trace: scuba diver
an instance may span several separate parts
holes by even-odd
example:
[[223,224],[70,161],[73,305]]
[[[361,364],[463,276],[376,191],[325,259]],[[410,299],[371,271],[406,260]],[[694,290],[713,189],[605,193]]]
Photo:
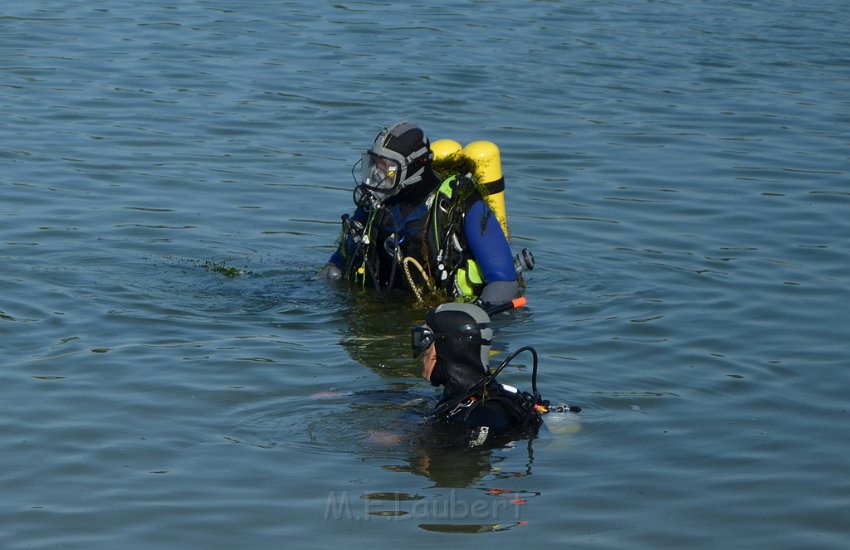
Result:
[[[422,376],[434,386],[444,386],[442,397],[430,416],[434,427],[445,428],[451,435],[452,444],[463,443],[469,447],[493,446],[512,439],[535,436],[542,422],[542,414],[548,412],[549,402],[541,399],[536,387],[537,358],[533,348],[525,347],[513,353],[494,371],[490,372],[488,366],[493,332],[487,312],[473,304],[452,302],[440,305],[427,315],[425,325],[414,327],[411,332],[411,342],[415,358],[420,356],[423,364]],[[534,366],[532,378],[532,393],[522,392],[514,387],[496,382],[495,377],[521,351],[531,351],[534,357]]]
[[[399,122],[381,131],[370,148],[351,169],[356,184],[353,194],[356,209],[353,215],[342,215],[342,229],[337,248],[322,272],[330,280],[345,280],[362,288],[373,287],[382,295],[395,288],[411,291],[421,300],[423,286],[430,291],[440,290],[451,299],[489,304],[505,303],[519,296],[521,284],[520,270],[533,268],[533,257],[525,249],[515,262],[508,241],[506,227],[483,198],[488,191],[475,182],[474,170],[441,178],[434,170],[431,143],[421,128],[409,122]],[[355,174],[359,164],[361,174],[359,180]],[[497,184],[503,184],[500,168]]]

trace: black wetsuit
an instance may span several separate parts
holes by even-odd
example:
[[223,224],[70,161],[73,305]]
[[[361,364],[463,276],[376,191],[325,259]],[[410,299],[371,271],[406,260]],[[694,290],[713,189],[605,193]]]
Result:
[[[497,382],[485,366],[489,356],[491,331],[489,318],[484,311],[470,305],[471,311],[463,311],[464,305],[444,304],[427,315],[426,324],[433,332],[436,358],[429,374],[431,385],[444,387],[443,395],[433,414],[435,424],[449,426],[452,432],[466,431],[469,447],[493,443],[502,436],[523,436],[527,433],[536,431],[542,422],[534,396]],[[481,312],[478,320],[474,316]]]
[[465,399],[443,399],[437,407],[434,420],[437,425],[443,424],[457,437],[465,439],[468,446],[474,447],[499,443],[509,439],[533,436],[542,423],[541,415],[535,410],[533,396],[509,386],[504,386],[496,382],[491,382],[485,391],[476,392]]

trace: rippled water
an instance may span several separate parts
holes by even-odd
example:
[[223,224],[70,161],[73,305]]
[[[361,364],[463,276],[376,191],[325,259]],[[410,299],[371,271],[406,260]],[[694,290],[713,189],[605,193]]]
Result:
[[[0,380],[6,396],[0,405],[0,542],[4,548],[173,548],[372,547],[378,541],[403,541],[408,547],[551,544],[577,548],[845,548],[849,538],[846,442],[850,281],[849,156],[850,14],[845,2],[648,2],[437,2],[415,7],[394,3],[48,1],[5,3],[0,11],[0,289]],[[541,356],[540,385],[545,398],[582,405],[581,415],[551,415],[540,439],[478,454],[439,453],[420,445],[418,420],[435,396],[408,355],[406,329],[425,313],[409,300],[355,296],[311,278],[333,248],[340,213],[350,210],[351,166],[380,127],[405,117],[422,124],[432,139],[493,140],[502,148],[513,247],[533,250],[538,266],[527,276],[529,308],[498,320],[502,351],[533,345]],[[503,380],[526,388],[531,369],[523,356]]]

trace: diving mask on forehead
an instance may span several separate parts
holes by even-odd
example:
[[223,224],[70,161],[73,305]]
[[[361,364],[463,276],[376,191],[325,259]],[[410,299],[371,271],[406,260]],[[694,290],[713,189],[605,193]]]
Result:
[[413,357],[416,358],[435,342],[436,335],[428,326],[416,326],[411,329],[411,343],[413,351]]
[[411,344],[413,351],[413,358],[417,357],[426,350],[438,339],[453,338],[459,340],[464,340],[475,344],[489,346],[492,341],[481,332],[491,333],[490,324],[469,323],[459,326],[448,332],[436,332],[426,325],[416,326],[411,329]]

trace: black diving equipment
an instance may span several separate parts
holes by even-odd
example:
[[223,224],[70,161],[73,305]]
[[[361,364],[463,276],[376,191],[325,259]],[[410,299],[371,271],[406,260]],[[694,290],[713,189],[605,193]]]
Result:
[[[473,396],[477,394],[492,383],[495,379],[514,358],[521,353],[526,351],[530,352],[533,358],[532,379],[532,390],[531,401],[536,411],[541,414],[545,414],[551,411],[549,401],[542,400],[537,387],[538,356],[536,350],[528,345],[513,352],[494,370],[490,374],[468,388],[466,392],[455,398],[442,403],[431,413],[431,417],[438,418],[454,410],[457,406],[466,402]],[[564,404],[557,407],[557,412],[566,412],[579,413],[582,409],[578,406],[572,406]]]
[[[444,338],[452,335],[463,338],[465,332],[470,342],[480,345],[491,345],[491,340],[481,338],[475,335],[480,329],[489,327],[489,324],[477,324],[466,324],[456,328],[452,333],[442,333],[436,332],[426,325],[413,327],[411,330],[411,344],[413,351],[413,357],[416,358],[435,342],[436,338]],[[518,308],[527,304],[527,299],[524,297],[519,297],[511,301],[486,308],[486,312],[488,316],[505,311]]]

